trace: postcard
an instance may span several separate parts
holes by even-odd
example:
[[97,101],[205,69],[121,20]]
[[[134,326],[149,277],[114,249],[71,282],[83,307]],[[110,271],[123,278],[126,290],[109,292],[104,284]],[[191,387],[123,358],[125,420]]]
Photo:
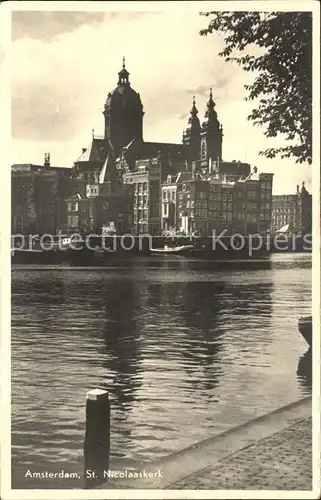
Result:
[[1,4],[1,122],[2,180],[1,281],[2,361],[1,492],[3,499],[210,498],[320,498],[320,101],[320,15],[317,1],[240,2],[58,2],[14,1]]

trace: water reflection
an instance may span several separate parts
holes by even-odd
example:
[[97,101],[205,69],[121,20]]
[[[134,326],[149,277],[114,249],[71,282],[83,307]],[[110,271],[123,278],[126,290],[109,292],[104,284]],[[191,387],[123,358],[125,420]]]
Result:
[[95,387],[107,388],[112,398],[112,456],[153,460],[208,436],[297,399],[304,389],[296,375],[298,357],[302,351],[301,335],[293,335],[297,328],[297,314],[304,315],[311,305],[311,279],[309,266],[305,259],[282,262],[278,256],[275,261],[244,263],[218,263],[177,259],[158,260],[153,258],[118,264],[105,269],[46,269],[13,271],[12,278],[12,434],[13,455],[21,463],[78,462],[84,435],[84,406],[86,390]]
[[300,383],[304,388],[310,390],[308,391],[312,391],[312,349],[311,347],[300,357],[298,365],[297,372],[298,379]]

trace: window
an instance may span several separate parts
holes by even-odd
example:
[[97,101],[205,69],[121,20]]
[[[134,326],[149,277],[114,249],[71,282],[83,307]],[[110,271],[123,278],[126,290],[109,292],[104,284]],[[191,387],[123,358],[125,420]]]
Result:
[[200,201],[196,201],[195,205],[197,207],[195,208],[200,208],[201,206],[201,202]]
[[68,226],[71,227],[78,227],[79,220],[78,216],[68,216]]
[[142,183],[138,183],[138,189],[139,193],[142,193],[143,187],[142,188]]
[[168,205],[166,202],[164,205],[164,216],[167,216],[168,214]]
[[225,201],[227,200],[227,195],[225,194],[223,194],[223,199],[222,197],[223,201]]
[[190,201],[187,201],[187,205],[186,203],[187,208],[190,208]]
[[148,213],[147,209],[144,209],[143,212],[143,219],[147,219],[148,215]]
[[240,190],[237,195],[238,199],[239,199],[243,198],[243,194]]
[[227,214],[227,220],[230,221],[232,220],[232,214],[233,213],[229,212]]
[[186,184],[183,184],[182,186],[182,190],[183,192],[186,191]]
[[200,198],[202,199],[206,199],[207,198],[206,193],[207,192],[200,192]]
[[163,190],[163,200],[167,200],[167,190]]
[[207,201],[204,201],[201,203],[202,207],[203,208],[207,208]]
[[79,208],[79,206],[78,202],[72,202],[68,203],[68,211],[73,212],[78,212]]
[[222,210],[227,210],[227,203],[222,203]]
[[194,202],[193,199],[190,203],[191,208],[194,208]]
[[266,196],[266,193],[267,192],[263,191],[261,193],[261,197],[263,200]]
[[146,192],[148,191],[148,186],[147,182],[144,182],[143,185],[143,191]]
[[207,217],[207,210],[202,210],[201,212],[201,216],[205,218]]
[[251,214],[247,214],[247,220],[246,218],[247,222],[251,222],[252,219]]
[[231,212],[232,208],[232,203],[228,203],[228,210],[230,210]]
[[183,198],[183,193],[180,192],[179,195],[179,200],[182,200]]
[[104,210],[108,210],[108,203],[109,202],[105,201],[103,203],[103,208]]
[[201,217],[201,211],[200,210],[196,210],[195,212],[195,216],[197,217]]
[[225,221],[227,220],[227,214],[228,213],[224,212],[222,214],[222,220]]
[[217,194],[217,200],[219,200],[220,202],[221,198],[221,194],[219,191]]
[[268,202],[265,203],[265,207],[268,211],[270,208],[270,203]]
[[209,194],[209,200],[213,200],[214,196],[214,195],[211,191]]
[[228,200],[231,201],[232,199],[232,194],[229,194],[228,196]]
[[256,214],[252,214],[252,222],[255,223],[257,222],[257,219]]

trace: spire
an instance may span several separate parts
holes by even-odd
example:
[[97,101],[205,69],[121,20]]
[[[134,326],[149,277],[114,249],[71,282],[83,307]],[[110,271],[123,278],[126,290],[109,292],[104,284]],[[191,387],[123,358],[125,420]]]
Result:
[[190,111],[191,116],[192,118],[196,118],[197,117],[198,111],[196,107],[195,96],[193,96],[192,107]]
[[188,123],[192,129],[195,125],[199,125],[199,120],[197,116],[198,114],[198,110],[196,107],[195,96],[193,96],[192,107],[190,111],[190,116],[188,122]]
[[119,76],[118,85],[122,85],[129,84],[129,73],[126,69],[125,64],[125,57],[123,57],[122,64],[122,69],[118,74]]
[[215,104],[213,100],[212,89],[213,88],[210,88],[210,92],[209,99],[207,105],[207,109],[205,115],[206,118],[209,118],[214,115],[214,112],[216,115],[215,108]]

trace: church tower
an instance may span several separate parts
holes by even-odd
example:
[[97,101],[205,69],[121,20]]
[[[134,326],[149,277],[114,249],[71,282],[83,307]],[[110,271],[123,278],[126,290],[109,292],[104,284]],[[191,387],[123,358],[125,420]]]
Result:
[[190,111],[190,116],[188,122],[188,127],[183,134],[183,144],[189,147],[189,160],[194,161],[198,160],[200,155],[200,137],[201,129],[200,122],[198,116],[198,112],[195,101],[195,96],[193,96],[193,100],[192,107]]
[[207,160],[210,158],[214,161],[222,161],[222,148],[223,130],[222,126],[218,120],[217,113],[215,109],[215,105],[212,94],[212,89],[210,89],[210,94],[205,115],[205,120],[202,126],[201,137],[201,141],[200,156],[201,160]]
[[125,58],[123,58],[123,65],[121,71],[117,74],[119,75],[117,87],[113,91],[108,94],[103,113],[105,120],[105,140],[111,144],[116,158],[120,155],[122,147],[127,146],[134,138],[140,143],[143,139],[143,116],[144,114],[140,96],[136,91],[132,89],[129,80],[129,73],[125,66]]

